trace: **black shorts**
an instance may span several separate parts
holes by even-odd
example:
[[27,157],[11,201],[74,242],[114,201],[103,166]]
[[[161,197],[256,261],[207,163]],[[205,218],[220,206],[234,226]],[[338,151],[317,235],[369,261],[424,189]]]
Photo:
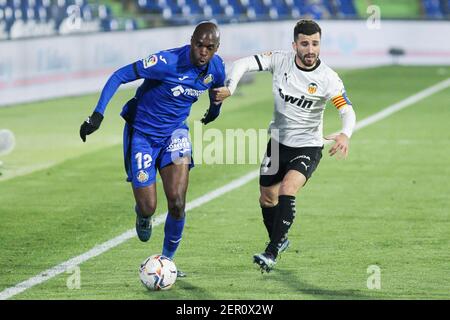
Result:
[[[303,174],[307,180],[311,177],[318,165],[322,156],[323,147],[300,147],[298,148],[286,146],[280,143],[279,144],[279,156],[277,161],[276,157],[272,157],[271,152],[271,140],[269,140],[267,147],[266,153],[262,162],[260,170],[260,178],[259,182],[261,186],[268,187],[276,184],[282,181],[284,177],[289,170],[295,170]],[[278,161],[278,167],[276,164]]]

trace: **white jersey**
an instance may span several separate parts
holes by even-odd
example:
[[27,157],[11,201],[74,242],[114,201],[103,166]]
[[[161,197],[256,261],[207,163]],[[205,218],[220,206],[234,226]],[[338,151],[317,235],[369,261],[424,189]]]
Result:
[[[270,71],[273,75],[274,114],[269,129],[273,138],[277,137],[274,130],[278,130],[279,142],[290,147],[323,146],[323,116],[327,100],[331,100],[338,109],[351,104],[346,96],[343,84],[336,72],[319,60],[315,67],[311,69],[301,69],[295,62],[295,52],[273,51],[247,58],[247,71]],[[233,92],[239,80],[231,74],[231,76],[227,81],[227,85]]]

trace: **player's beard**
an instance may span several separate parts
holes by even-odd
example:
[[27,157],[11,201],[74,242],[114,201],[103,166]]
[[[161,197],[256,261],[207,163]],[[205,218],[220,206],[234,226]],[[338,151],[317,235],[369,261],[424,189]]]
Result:
[[312,67],[316,64],[318,59],[318,55],[314,54],[306,54],[302,55],[299,53],[297,53],[297,55],[305,67]]

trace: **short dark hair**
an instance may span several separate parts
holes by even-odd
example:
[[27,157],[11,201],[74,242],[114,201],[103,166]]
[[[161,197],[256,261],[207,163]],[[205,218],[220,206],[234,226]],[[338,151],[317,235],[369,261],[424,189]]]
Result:
[[299,34],[310,35],[314,34],[318,32],[321,37],[321,29],[319,25],[314,21],[312,20],[307,20],[305,19],[303,20],[298,21],[294,29],[294,41],[296,41]]

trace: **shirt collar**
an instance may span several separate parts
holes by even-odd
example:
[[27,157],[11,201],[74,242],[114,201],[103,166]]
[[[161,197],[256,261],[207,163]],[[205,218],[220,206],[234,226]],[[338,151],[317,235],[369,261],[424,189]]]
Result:
[[313,71],[319,67],[321,63],[320,57],[317,61],[314,67],[309,69],[304,68],[299,66],[297,63],[296,58],[294,58],[294,60],[296,67],[300,70],[305,72],[309,72]]

